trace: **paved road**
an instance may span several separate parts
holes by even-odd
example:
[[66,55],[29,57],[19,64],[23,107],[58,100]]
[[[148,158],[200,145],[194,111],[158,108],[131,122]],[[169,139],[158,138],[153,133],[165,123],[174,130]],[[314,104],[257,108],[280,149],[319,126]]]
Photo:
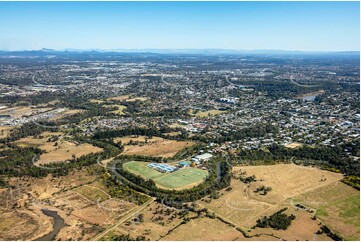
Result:
[[293,80],[293,76],[291,76],[290,79],[291,83],[301,87],[306,87],[307,88],[314,87],[318,87],[321,85],[306,85],[300,84],[296,82]]

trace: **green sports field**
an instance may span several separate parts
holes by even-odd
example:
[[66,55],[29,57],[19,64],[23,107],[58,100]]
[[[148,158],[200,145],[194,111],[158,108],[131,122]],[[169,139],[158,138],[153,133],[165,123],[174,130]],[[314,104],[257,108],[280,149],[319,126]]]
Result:
[[207,171],[196,168],[187,167],[171,173],[167,173],[167,174],[159,172],[152,168],[146,166],[150,163],[133,161],[132,162],[128,162],[123,165],[125,169],[137,175],[139,175],[146,179],[150,179],[154,180],[158,187],[166,189],[174,189],[178,190],[190,188],[199,184],[207,177],[208,173]]
[[129,171],[144,178],[145,179],[154,179],[160,177],[166,174],[159,172],[154,169],[148,167],[146,166],[150,163],[144,162],[133,161],[123,164],[123,166],[124,168]]

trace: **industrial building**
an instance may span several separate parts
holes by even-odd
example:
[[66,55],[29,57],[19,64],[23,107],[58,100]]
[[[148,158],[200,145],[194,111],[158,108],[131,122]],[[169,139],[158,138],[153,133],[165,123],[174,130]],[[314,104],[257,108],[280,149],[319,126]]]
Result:
[[162,163],[158,164],[156,163],[153,163],[146,165],[151,168],[156,169],[156,170],[164,173],[173,172],[177,170],[177,168],[173,166],[166,164]]
[[192,158],[192,161],[197,164],[201,163],[200,162],[209,160],[213,155],[212,155],[208,153],[203,153],[205,154],[198,155]]

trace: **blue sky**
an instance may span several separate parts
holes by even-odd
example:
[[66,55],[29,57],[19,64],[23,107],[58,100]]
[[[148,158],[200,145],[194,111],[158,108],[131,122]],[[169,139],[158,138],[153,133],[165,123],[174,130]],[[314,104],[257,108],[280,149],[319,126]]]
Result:
[[154,48],[158,49],[211,48],[234,49],[269,49],[319,51],[332,51],[359,50],[360,42],[360,9],[359,2],[0,2],[0,49],[8,50],[50,48],[57,49],[71,48],[80,49],[96,48],[101,49],[133,49]]

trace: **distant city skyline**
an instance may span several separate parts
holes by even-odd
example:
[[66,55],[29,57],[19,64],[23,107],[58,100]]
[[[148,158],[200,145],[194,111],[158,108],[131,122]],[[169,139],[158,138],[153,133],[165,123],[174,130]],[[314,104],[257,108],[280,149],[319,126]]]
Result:
[[0,2],[0,50],[33,50],[45,48],[58,50],[71,49],[99,49],[103,50],[132,49],[220,49],[243,50],[274,50],[297,51],[360,51],[360,2]]

